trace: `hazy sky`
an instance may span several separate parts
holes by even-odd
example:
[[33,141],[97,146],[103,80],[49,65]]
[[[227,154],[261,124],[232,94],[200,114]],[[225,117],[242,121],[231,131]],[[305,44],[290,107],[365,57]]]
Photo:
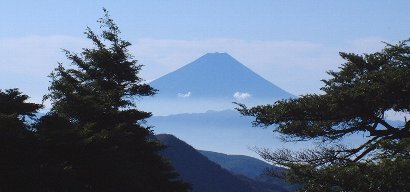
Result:
[[49,84],[47,76],[59,62],[67,63],[61,50],[63,48],[77,52],[89,44],[83,33],[86,25],[98,31],[97,19],[103,15],[102,7],[107,8],[122,32],[122,37],[133,44],[131,52],[139,62],[145,65],[141,75],[148,81],[155,79],[188,63],[208,52],[226,52],[265,78],[284,89],[296,95],[311,93],[318,93],[322,84],[320,80],[327,77],[325,71],[337,68],[343,62],[338,55],[339,51],[362,53],[377,51],[384,46],[380,41],[385,41],[393,43],[410,37],[410,1],[353,0],[337,1],[297,1],[285,0],[281,1],[267,0],[250,1],[230,0],[184,0],[140,1],[78,0],[62,1],[52,0],[20,1],[16,0],[12,1],[0,0],[0,89],[18,87],[39,103]]

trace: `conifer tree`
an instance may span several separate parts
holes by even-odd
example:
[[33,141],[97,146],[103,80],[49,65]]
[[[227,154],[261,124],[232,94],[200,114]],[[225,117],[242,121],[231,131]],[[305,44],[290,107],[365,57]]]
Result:
[[[323,94],[309,94],[296,98],[278,101],[273,104],[257,106],[250,108],[240,104],[238,109],[242,114],[255,117],[254,125],[266,127],[272,126],[274,131],[280,133],[286,141],[304,141],[308,140],[319,141],[315,148],[294,152],[287,149],[272,151],[268,149],[258,149],[259,154],[268,161],[291,168],[286,177],[291,181],[304,184],[302,191],[410,191],[410,127],[410,77],[410,40],[405,40],[396,45],[387,44],[382,51],[369,54],[359,55],[351,53],[339,53],[346,62],[341,66],[339,71],[331,71],[327,73],[332,77],[328,80],[322,80],[326,84],[322,88]],[[363,134],[363,143],[356,146],[343,143],[343,139],[356,134]],[[402,119],[400,123],[389,121],[388,116],[393,113],[400,114]]]
[[148,192],[169,191],[187,191],[190,187],[185,183],[177,179],[177,175],[168,162],[163,159],[158,153],[163,147],[152,139],[152,132],[150,128],[142,126],[141,122],[146,118],[150,117],[151,113],[138,110],[135,101],[140,97],[154,95],[156,90],[144,83],[138,74],[142,66],[133,57],[128,51],[130,43],[120,38],[120,30],[104,9],[105,16],[98,20],[102,32],[99,36],[87,27],[85,34],[93,42],[94,48],[86,48],[79,54],[64,50],[67,57],[71,62],[70,66],[59,65],[50,75],[51,79],[50,93],[44,97],[52,102],[51,111],[41,119],[37,127],[48,152],[45,158],[50,160],[47,165],[48,176],[52,177],[47,184],[52,190],[61,191],[144,191]]

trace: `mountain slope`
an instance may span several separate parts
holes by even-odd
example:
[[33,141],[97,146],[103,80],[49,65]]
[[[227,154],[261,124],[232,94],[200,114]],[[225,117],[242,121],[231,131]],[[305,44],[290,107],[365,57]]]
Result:
[[258,159],[243,155],[229,155],[210,151],[198,150],[201,154],[205,156],[210,160],[220,165],[224,168],[234,173],[240,174],[251,178],[257,178],[255,177],[262,175],[265,170],[269,168],[273,168],[274,167],[265,162]]
[[198,151],[212,161],[218,164],[223,168],[228,170],[233,173],[245,176],[248,178],[250,178],[259,183],[259,185],[264,186],[267,188],[274,189],[278,186],[280,186],[284,189],[291,191],[295,191],[300,187],[297,185],[291,184],[282,179],[275,177],[267,176],[263,174],[266,169],[284,171],[286,169],[273,166],[265,162],[255,158],[243,155],[229,155],[221,153],[209,151],[199,150]]
[[193,62],[150,83],[150,85],[159,90],[158,97],[177,98],[178,96],[196,98],[218,98],[233,99],[234,94],[237,92],[250,94],[249,97],[260,98],[285,98],[292,97],[292,95],[268,81],[249,69],[245,66],[226,53],[208,53]]
[[155,137],[162,143],[168,147],[162,152],[163,156],[170,160],[170,161],[182,179],[192,184],[193,190],[195,192],[255,192],[286,191],[279,186],[275,186],[275,188],[267,187],[260,183],[246,177],[240,177],[235,175],[224,169],[220,166],[199,153],[199,152],[189,145],[173,136],[168,134],[160,134]]

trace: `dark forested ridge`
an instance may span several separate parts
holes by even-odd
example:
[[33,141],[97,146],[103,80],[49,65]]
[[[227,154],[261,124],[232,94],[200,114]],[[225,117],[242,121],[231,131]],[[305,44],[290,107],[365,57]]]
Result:
[[223,168],[210,160],[188,144],[169,134],[160,134],[155,136],[161,143],[167,146],[161,153],[164,157],[168,158],[180,175],[181,179],[192,184],[193,192],[207,192],[211,191],[220,192],[260,192],[287,191],[283,186],[256,181],[248,177],[235,174]]

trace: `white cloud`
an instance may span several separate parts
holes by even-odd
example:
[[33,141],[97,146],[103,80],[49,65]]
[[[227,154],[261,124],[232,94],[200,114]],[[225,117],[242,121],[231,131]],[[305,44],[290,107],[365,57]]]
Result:
[[180,93],[176,94],[179,95],[177,96],[183,98],[187,98],[191,96],[191,92],[186,92],[188,93]]
[[[209,52],[226,52],[232,55],[239,60],[246,63],[251,58],[251,60],[256,61],[253,65],[267,65],[273,61],[272,58],[286,58],[290,59],[295,57],[290,57],[298,54],[320,49],[322,46],[321,44],[304,41],[249,41],[237,39],[217,39],[195,40],[178,40],[156,39],[139,39],[134,44],[135,46],[131,49],[138,58],[144,58],[148,56],[151,58],[155,58],[155,63],[158,63],[168,68],[175,68],[180,67]],[[283,65],[285,64],[278,63],[278,65]]]
[[235,92],[233,96],[235,99],[239,101],[243,101],[249,99],[252,95],[250,93],[244,92]]

